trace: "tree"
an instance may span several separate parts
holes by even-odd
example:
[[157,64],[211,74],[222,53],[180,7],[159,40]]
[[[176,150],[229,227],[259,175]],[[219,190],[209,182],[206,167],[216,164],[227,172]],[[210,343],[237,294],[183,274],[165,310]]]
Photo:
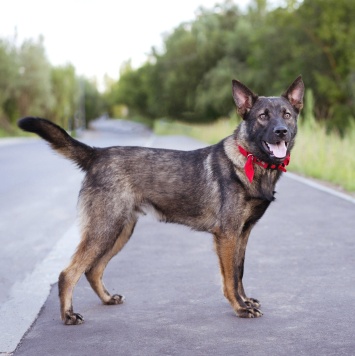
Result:
[[[104,104],[101,93],[97,90],[95,83],[83,78],[78,78],[75,72],[75,68],[70,64],[56,67],[51,66],[46,56],[42,36],[35,40],[27,39],[21,45],[17,45],[16,38],[12,40],[0,40],[0,128],[10,133],[15,133],[16,122],[20,117],[29,115],[33,116],[48,117],[65,128],[69,128],[69,118],[73,119],[80,107],[87,113],[88,119],[92,119],[102,114]],[[84,102],[79,102],[79,98],[83,98]]]
[[[18,61],[19,75],[17,85],[13,93],[13,97],[16,102],[17,111],[20,116],[30,115],[37,116],[43,116],[43,114],[48,112],[53,106],[54,102],[51,85],[51,67],[49,62],[46,57],[43,42],[43,38],[40,37],[37,41],[31,40],[26,40],[21,46],[18,53]],[[17,118],[11,117],[12,121]]]
[[326,118],[331,118],[334,123],[340,125],[340,122],[347,120],[349,115],[355,116],[354,92],[352,92],[355,69],[354,42],[355,44],[355,28],[353,20],[353,15],[355,12],[355,2],[347,0],[340,0],[335,2],[330,0],[305,0],[298,10],[297,14],[302,27],[308,40],[305,49],[303,61],[305,70],[308,67],[310,78],[313,82],[313,89],[315,94],[317,114]]
[[129,107],[132,115],[139,115],[150,116],[148,101],[149,89],[147,86],[147,74],[151,65],[148,63],[136,70],[132,70],[130,60],[121,67],[121,68],[119,81],[112,85],[108,94],[107,95],[107,101],[112,107],[115,105],[123,104]]
[[104,100],[102,94],[98,91],[96,83],[85,78],[81,78],[83,83],[84,95],[84,102],[85,112],[86,126],[89,121],[97,118],[102,115],[105,110],[106,105]]
[[15,89],[16,84],[18,76],[18,69],[16,51],[14,47],[8,42],[0,39],[0,126],[10,132],[12,131],[12,127],[10,123],[10,115],[16,111],[15,106],[14,100],[12,99],[12,95]]
[[48,113],[48,117],[55,122],[65,128],[69,128],[69,121],[74,115],[79,103],[79,86],[74,67],[70,63],[64,66],[52,67],[51,70],[51,86],[53,98],[53,105]]
[[175,119],[201,121],[213,120],[228,113],[233,107],[230,92],[231,79],[236,78],[246,83],[258,93],[270,95],[279,95],[285,88],[285,83],[291,83],[299,74],[303,75],[306,87],[313,91],[315,98],[315,112],[318,119],[327,119],[330,126],[345,127],[350,117],[355,117],[355,57],[353,53],[355,38],[355,26],[351,15],[355,13],[355,2],[348,0],[303,0],[285,0],[277,7],[270,7],[267,0],[254,0],[246,12],[241,13],[232,1],[227,1],[210,9],[201,8],[194,21],[182,24],[164,38],[164,51],[153,51],[150,62],[135,70],[131,69],[122,75],[116,87],[122,104],[127,104],[133,112],[159,117],[169,117]]

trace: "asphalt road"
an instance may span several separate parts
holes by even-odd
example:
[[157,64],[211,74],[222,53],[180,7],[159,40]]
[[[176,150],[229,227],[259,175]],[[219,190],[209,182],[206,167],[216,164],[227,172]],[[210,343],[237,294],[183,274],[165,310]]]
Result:
[[[0,351],[9,353],[15,350],[14,355],[271,355],[355,355],[354,325],[355,273],[355,202],[351,199],[347,200],[286,173],[277,188],[277,199],[253,231],[247,250],[244,282],[247,294],[262,301],[263,318],[249,320],[237,318],[222,294],[217,259],[213,250],[211,237],[207,234],[194,232],[183,226],[159,223],[147,216],[141,219],[131,240],[119,255],[111,261],[104,276],[105,283],[109,290],[126,296],[126,303],[118,306],[103,306],[83,277],[80,281],[74,293],[74,309],[84,315],[85,323],[80,326],[65,327],[60,321],[56,279],[60,270],[65,266],[78,240],[78,235],[75,223],[75,207],[82,174],[68,162],[52,154],[41,140],[24,140],[0,145],[1,185],[0,220],[0,283],[1,297]],[[97,124],[96,131],[82,133],[82,140],[96,146],[121,145],[136,145],[190,149],[198,148],[202,144],[184,137],[156,137],[139,125],[116,123],[112,132],[112,123],[102,121]]]

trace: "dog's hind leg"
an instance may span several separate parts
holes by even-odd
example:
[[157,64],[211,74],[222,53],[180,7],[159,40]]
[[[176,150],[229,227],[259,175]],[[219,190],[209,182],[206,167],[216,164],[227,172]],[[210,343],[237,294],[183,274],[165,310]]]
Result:
[[109,261],[124,245],[133,231],[135,220],[130,223],[123,224],[123,220],[111,216],[111,219],[105,219],[105,214],[107,214],[107,210],[103,210],[100,215],[94,215],[87,220],[82,232],[82,239],[68,267],[60,273],[58,286],[61,308],[61,316],[65,324],[70,325],[82,324],[83,318],[80,314],[74,313],[72,303],[73,290],[82,274],[87,273],[89,281],[95,291],[104,302],[111,303],[118,303],[122,301],[122,297],[118,296],[111,296],[105,289],[102,283],[101,279],[103,271]]
[[90,241],[92,238],[88,232],[84,232],[80,243],[68,267],[61,272],[59,276],[58,286],[61,312],[61,317],[66,325],[75,325],[83,323],[84,319],[80,314],[73,312],[72,297],[74,288],[80,278],[85,271],[90,268],[90,267],[97,257],[105,251],[100,251],[96,248],[91,247]]
[[119,234],[113,247],[96,261],[94,263],[90,269],[85,272],[86,277],[90,284],[93,289],[104,304],[110,305],[121,304],[124,300],[124,296],[116,294],[112,295],[107,291],[103,283],[102,278],[105,269],[109,261],[122,249],[129,239],[133,232],[136,222],[136,218],[129,223],[126,223],[121,233]]

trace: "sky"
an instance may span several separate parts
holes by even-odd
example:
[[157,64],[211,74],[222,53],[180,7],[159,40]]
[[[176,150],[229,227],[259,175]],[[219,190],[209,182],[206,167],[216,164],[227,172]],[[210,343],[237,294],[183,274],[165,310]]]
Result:
[[[180,0],[176,1],[162,0],[65,0],[58,1],[42,0],[0,0],[1,9],[0,16],[0,38],[13,38],[16,32],[18,43],[22,43],[23,39],[36,38],[43,34],[47,57],[51,64],[55,66],[70,63],[74,65],[77,73],[91,79],[96,79],[100,85],[105,74],[114,79],[118,79],[120,66],[130,58],[134,67],[141,65],[145,60],[152,47],[161,47],[163,35],[170,32],[182,22],[194,19],[196,10],[201,6],[211,8],[221,0]],[[242,8],[251,0],[234,0]]]

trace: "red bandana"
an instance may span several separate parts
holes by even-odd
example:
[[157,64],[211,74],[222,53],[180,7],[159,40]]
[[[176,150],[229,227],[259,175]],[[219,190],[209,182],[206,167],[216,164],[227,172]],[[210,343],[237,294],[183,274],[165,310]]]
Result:
[[254,173],[254,163],[266,169],[276,169],[281,171],[286,172],[286,168],[284,167],[289,164],[290,160],[290,155],[287,156],[281,164],[277,165],[273,164],[269,164],[260,160],[240,146],[238,145],[239,152],[244,156],[248,158],[244,167],[245,172],[248,179],[251,183],[253,181]]

